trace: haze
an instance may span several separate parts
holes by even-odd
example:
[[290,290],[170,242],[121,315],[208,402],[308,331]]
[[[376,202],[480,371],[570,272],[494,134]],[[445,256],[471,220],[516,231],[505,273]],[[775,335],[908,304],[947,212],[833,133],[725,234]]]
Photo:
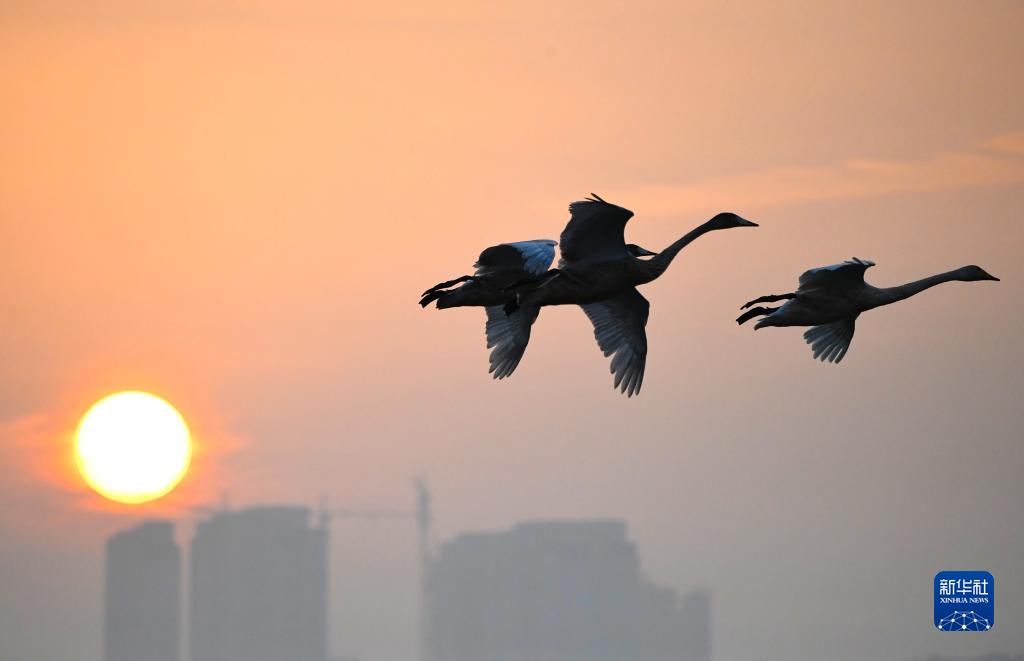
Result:
[[[102,550],[106,536],[151,514],[180,517],[187,535],[193,507],[217,502],[314,504],[321,493],[338,506],[407,507],[414,475],[430,476],[439,538],[531,519],[623,518],[652,578],[660,584],[713,591],[714,659],[900,660],[1024,650],[1024,504],[1020,488],[1024,313],[1024,96],[1020,84],[1024,6],[1013,2],[640,4],[589,2],[335,4],[333,2],[0,2],[0,276],[3,283],[0,424],[6,469],[0,473],[0,658],[40,661],[100,659]],[[656,250],[722,209],[738,212],[762,227],[700,238],[644,293],[652,303],[649,361],[642,396],[628,400],[616,393],[585,316],[575,308],[544,310],[520,370],[500,384],[489,379],[480,310],[422,311],[415,303],[424,287],[468,271],[480,249],[496,242],[559,237],[569,202],[592,192],[635,211],[626,238]],[[68,469],[68,434],[97,397],[126,387],[153,391],[182,410],[199,443],[193,471],[170,497],[142,510],[104,504]],[[415,647],[415,536],[411,525],[352,523],[333,530],[331,649],[383,661],[410,659]],[[738,305],[763,293],[791,291],[801,270],[853,257],[877,261],[867,280],[884,286],[973,263],[1002,278],[1000,283],[949,284],[863,318],[842,366],[817,364],[796,330],[737,328]],[[931,579],[941,569],[989,569],[998,581],[997,627],[982,637],[942,636],[931,630]]]

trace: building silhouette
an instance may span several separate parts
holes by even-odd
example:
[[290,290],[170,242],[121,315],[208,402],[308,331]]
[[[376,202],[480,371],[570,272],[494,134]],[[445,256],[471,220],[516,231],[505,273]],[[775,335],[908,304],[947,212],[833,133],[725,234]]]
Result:
[[174,537],[174,526],[171,522],[153,520],[115,534],[106,543],[105,607],[105,652],[107,661],[180,661],[180,611],[181,555]]
[[706,590],[694,590],[682,595],[680,607],[680,636],[686,646],[686,655],[682,658],[697,661],[709,661],[711,657],[711,594]]
[[191,661],[325,661],[327,657],[327,533],[322,525],[314,527],[310,523],[310,509],[303,507],[275,506],[216,512],[198,524],[191,546],[189,641]]
[[710,598],[705,592],[690,593],[680,602],[673,590],[656,586],[642,577],[636,547],[627,539],[624,521],[582,521],[578,522],[529,522],[506,531],[463,534],[438,549],[427,578],[426,650],[431,661],[708,661],[710,654]]

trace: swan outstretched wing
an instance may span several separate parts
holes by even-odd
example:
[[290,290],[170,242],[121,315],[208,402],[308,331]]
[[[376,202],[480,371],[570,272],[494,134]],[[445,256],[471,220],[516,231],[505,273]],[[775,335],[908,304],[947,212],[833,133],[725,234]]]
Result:
[[624,229],[627,222],[633,215],[632,211],[607,202],[595,195],[584,200],[574,202],[569,205],[571,217],[560,237],[559,242],[563,263],[598,262],[625,258],[629,256],[625,246]]
[[813,358],[835,363],[839,363],[843,358],[848,350],[854,334],[856,316],[826,324],[812,327],[804,333],[804,339],[812,348]]
[[550,267],[554,259],[556,241],[543,239],[499,244],[485,249],[480,255],[475,265],[478,274],[488,273],[507,270],[522,270],[533,275],[539,275],[545,273]]
[[511,314],[506,314],[502,305],[485,307],[487,317],[486,330],[487,347],[492,349],[489,359],[490,363],[489,371],[495,379],[502,379],[512,374],[521,360],[530,339],[531,328],[539,313],[539,308],[535,306],[522,306]]
[[821,288],[850,288],[864,285],[864,274],[867,268],[874,266],[874,262],[854,257],[850,260],[837,264],[811,269],[801,275],[799,281],[799,291]]
[[644,376],[647,348],[645,328],[649,314],[649,302],[635,289],[630,289],[623,293],[600,302],[580,305],[594,326],[595,339],[605,356],[611,356],[610,370],[614,376],[613,386],[629,396],[639,393]]

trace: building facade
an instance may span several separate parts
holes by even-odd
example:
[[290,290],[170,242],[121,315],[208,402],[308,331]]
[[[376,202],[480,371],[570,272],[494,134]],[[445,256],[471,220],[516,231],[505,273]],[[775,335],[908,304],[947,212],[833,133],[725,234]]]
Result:
[[636,548],[627,538],[623,521],[582,521],[578,522],[534,522],[521,524],[507,531],[464,534],[441,546],[430,568],[427,580],[426,648],[431,661],[707,661],[710,657],[710,601],[707,593],[692,593],[680,600],[674,591],[653,584],[642,577]]
[[180,661],[181,554],[174,537],[174,524],[166,521],[149,521],[111,536],[106,545],[105,606],[105,624],[104,637],[106,661]]
[[189,639],[190,661],[325,661],[327,657],[327,530],[310,524],[310,509],[302,507],[256,507],[242,510],[218,512],[199,523],[191,545]]

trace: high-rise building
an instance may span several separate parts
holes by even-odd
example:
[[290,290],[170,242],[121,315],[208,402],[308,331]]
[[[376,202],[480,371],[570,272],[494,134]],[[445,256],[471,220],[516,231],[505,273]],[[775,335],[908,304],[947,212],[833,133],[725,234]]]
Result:
[[427,651],[432,661],[708,661],[710,653],[710,605],[706,593],[693,593],[680,602],[675,592],[652,584],[641,575],[636,547],[627,539],[625,523],[618,521],[521,523],[508,531],[464,534],[441,546],[430,568],[427,583]]
[[711,657],[711,594],[705,590],[694,590],[683,595],[680,608],[681,620],[680,634],[686,642],[688,654],[686,658],[695,661],[709,661]]
[[327,531],[310,525],[310,509],[302,507],[256,507],[244,510],[217,512],[199,523],[191,545],[189,638],[191,661],[325,661],[327,657]]
[[106,542],[105,651],[107,661],[180,661],[180,611],[181,565],[180,550],[175,541],[173,523],[165,521],[147,521],[135,527],[115,534]]

